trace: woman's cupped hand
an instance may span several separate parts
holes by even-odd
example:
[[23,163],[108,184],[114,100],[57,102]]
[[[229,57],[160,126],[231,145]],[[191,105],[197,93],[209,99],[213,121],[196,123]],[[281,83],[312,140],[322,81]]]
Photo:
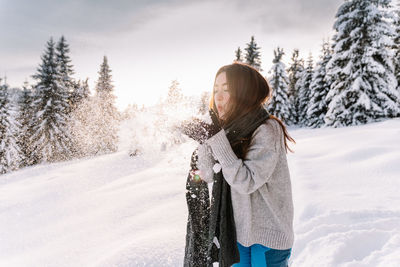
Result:
[[205,142],[208,139],[213,136],[217,133],[222,129],[217,118],[217,116],[213,110],[209,110],[210,117],[212,122],[208,123],[198,118],[193,118],[184,121],[178,124],[177,127],[182,133],[201,144]]

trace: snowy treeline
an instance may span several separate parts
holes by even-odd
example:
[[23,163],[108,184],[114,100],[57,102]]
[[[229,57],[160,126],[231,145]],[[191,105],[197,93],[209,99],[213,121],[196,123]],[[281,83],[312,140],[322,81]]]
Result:
[[[23,167],[45,162],[53,162],[113,152],[120,146],[126,146],[132,156],[149,149],[146,145],[163,150],[172,145],[182,142],[182,136],[172,130],[174,123],[192,115],[202,116],[207,113],[209,93],[203,93],[199,99],[183,96],[177,81],[172,81],[167,98],[152,107],[140,109],[136,106],[131,106],[120,115],[116,108],[110,67],[105,56],[100,67],[99,75],[93,95],[91,95],[87,80],[76,80],[69,53],[69,46],[63,36],[56,44],[51,37],[48,41],[40,63],[34,76],[35,84],[25,83],[22,88],[9,88],[5,79],[0,80],[0,174]],[[312,54],[305,60],[300,57],[298,48],[291,53],[291,60],[287,66],[283,63],[284,51],[278,47],[274,52],[273,64],[267,77],[273,89],[270,101],[265,104],[270,113],[283,120],[285,124],[303,127],[338,127],[361,124],[400,116],[400,7],[392,11],[391,0],[346,0],[338,9],[334,26],[335,34],[332,39],[323,41],[321,54],[315,65]],[[246,44],[244,56],[240,47],[235,52],[235,62],[244,62],[261,71],[260,48],[252,35],[250,42]],[[120,127],[128,127],[130,136],[119,137]]]
[[207,114],[208,109],[209,93],[205,92],[199,97],[184,96],[179,85],[178,81],[174,80],[169,88],[167,97],[154,106],[140,109],[135,105],[129,106],[121,115],[115,106],[114,87],[112,83],[111,70],[105,55],[101,64],[94,94],[90,94],[88,80],[77,80],[73,78],[74,71],[69,54],[69,46],[63,36],[56,45],[51,37],[47,44],[36,73],[32,76],[37,83],[29,85],[26,81],[22,88],[9,88],[6,82],[0,81],[0,141],[0,175],[24,167],[46,162],[54,162],[115,152],[120,148],[126,149],[131,156],[146,152],[153,153],[183,142],[184,137],[175,127],[178,122],[193,116],[201,117]]
[[[304,127],[339,127],[364,124],[386,118],[400,117],[400,6],[392,12],[391,0],[346,0],[339,8],[336,15],[336,20],[333,27],[336,32],[331,41],[323,41],[321,55],[314,67],[311,53],[306,62],[299,58],[299,52],[296,48],[293,52],[291,64],[287,69],[281,59],[284,54],[283,49],[277,48],[274,52],[273,66],[270,71],[268,79],[273,90],[271,101],[266,104],[266,108],[273,114],[281,119],[288,125],[296,125]],[[253,36],[246,49],[246,63],[259,69],[260,63],[260,55]],[[235,52],[235,61],[242,61],[240,46]]]
[[53,162],[91,155],[96,155],[116,151],[118,142],[117,129],[120,116],[115,106],[115,99],[109,66],[105,56],[100,69],[94,96],[90,96],[87,80],[75,80],[72,76],[74,72],[69,55],[69,47],[63,35],[56,44],[51,37],[47,44],[36,72],[33,76],[36,84],[30,85],[26,82],[22,89],[9,87],[7,83],[0,80],[0,174],[5,173],[23,167],[45,162]]

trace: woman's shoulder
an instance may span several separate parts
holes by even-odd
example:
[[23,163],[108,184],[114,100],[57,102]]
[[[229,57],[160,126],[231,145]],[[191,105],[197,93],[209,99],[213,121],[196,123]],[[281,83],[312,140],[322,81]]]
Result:
[[252,138],[254,142],[258,142],[267,143],[269,144],[274,143],[277,149],[279,148],[281,144],[281,140],[283,136],[283,132],[279,122],[274,119],[270,118],[260,125],[254,132]]
[[279,123],[279,122],[272,118],[268,119],[257,128],[253,134],[253,136],[259,133],[262,133],[263,135],[280,136],[282,133],[282,129]]

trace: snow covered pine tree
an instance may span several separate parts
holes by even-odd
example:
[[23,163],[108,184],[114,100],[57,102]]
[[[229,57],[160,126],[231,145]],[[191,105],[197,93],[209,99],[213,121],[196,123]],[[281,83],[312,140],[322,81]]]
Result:
[[325,99],[330,89],[331,82],[328,78],[326,74],[326,66],[330,59],[332,55],[331,49],[330,45],[328,41],[324,41],[322,47],[322,54],[319,62],[317,62],[316,67],[313,74],[312,81],[310,85],[310,98],[307,110],[308,123],[307,126],[315,128],[324,125],[324,118],[326,114],[327,110],[327,104]]
[[56,59],[53,39],[51,37],[47,44],[46,50],[42,56],[42,63],[40,64],[36,74],[32,76],[37,82],[34,86],[35,93],[33,103],[34,113],[32,124],[32,132],[31,143],[33,147],[33,159],[34,163],[59,161],[68,159],[70,156],[70,149],[71,141],[69,133],[67,112],[68,110],[68,93],[62,84]]
[[269,113],[279,118],[285,123],[289,122],[290,116],[289,110],[290,106],[288,95],[288,77],[287,77],[284,63],[282,62],[282,58],[284,54],[283,49],[278,47],[274,52],[273,66],[269,72],[271,75],[269,79],[269,83],[272,87],[272,96],[270,102],[266,107]]
[[55,56],[56,62],[58,69],[58,73],[60,78],[59,85],[64,92],[65,90],[68,94],[68,105],[69,105],[67,114],[71,111],[70,95],[74,87],[74,82],[72,76],[74,74],[73,67],[71,63],[71,60],[68,54],[70,50],[65,38],[62,35],[56,47],[56,52]]
[[247,43],[247,47],[245,48],[246,52],[245,59],[246,59],[245,63],[253,67],[259,71],[262,71],[261,66],[260,52],[258,50],[260,49],[254,39],[254,36],[251,36],[251,40],[250,43]]
[[400,1],[399,1],[395,10],[395,15],[393,18],[393,23],[395,31],[394,44],[394,69],[397,81],[397,90],[400,94]]
[[108,64],[107,56],[104,56],[99,73],[99,78],[96,85],[96,93],[94,99],[93,99],[95,111],[95,118],[94,116],[95,123],[93,124],[92,133],[96,141],[94,144],[93,151],[94,154],[100,154],[116,152],[118,140],[117,129],[120,116],[115,104],[115,96],[113,92],[114,87],[111,80],[111,70]]
[[287,70],[288,76],[288,95],[290,104],[289,108],[290,116],[290,120],[286,123],[289,125],[294,125],[298,124],[299,120],[298,96],[299,92],[299,84],[298,82],[304,69],[304,60],[299,58],[299,49],[294,49],[291,60],[290,66]]
[[400,109],[399,105],[400,93],[396,90],[397,82],[394,72],[392,49],[394,30],[389,21],[391,16],[388,10],[391,0],[350,0],[343,3],[339,8],[334,26],[336,33],[333,39],[333,55],[327,66],[327,72],[333,83],[327,97],[329,104],[325,120],[326,125],[336,127],[365,124],[383,118],[400,116]]
[[307,65],[306,67],[301,74],[301,77],[298,81],[298,96],[297,101],[299,125],[303,126],[307,126],[309,120],[307,112],[310,99],[311,92],[310,91],[310,86],[312,81],[313,73],[313,61],[311,53],[310,54],[307,61]]
[[2,86],[0,78],[0,174],[3,174],[18,168],[20,163],[20,149],[17,142],[17,136],[18,130],[20,126],[15,119],[16,108],[14,104],[10,101],[8,93],[9,87],[5,82]]
[[33,110],[32,102],[33,98],[33,92],[26,81],[23,86],[18,105],[19,105],[18,121],[21,126],[19,129],[18,139],[17,141],[21,150],[21,167],[29,166],[33,164],[31,157],[32,152],[30,144],[30,140],[32,135],[32,129],[30,124],[32,120],[33,114],[32,110]]
[[243,62],[242,56],[242,52],[239,46],[238,48],[235,52],[235,58],[234,62]]

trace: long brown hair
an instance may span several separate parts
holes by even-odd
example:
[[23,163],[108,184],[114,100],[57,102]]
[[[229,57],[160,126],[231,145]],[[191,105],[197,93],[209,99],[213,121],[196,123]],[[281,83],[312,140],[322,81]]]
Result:
[[[228,88],[230,95],[228,106],[225,116],[225,119],[220,121],[222,126],[227,125],[235,119],[240,117],[264,105],[271,98],[272,91],[267,80],[254,68],[246,64],[238,62],[232,64],[223,66],[217,71],[214,82],[219,74],[225,72],[227,81]],[[296,143],[294,139],[288,134],[286,127],[282,121],[273,115],[270,115],[270,119],[276,120],[280,125],[283,131],[286,154],[288,150],[293,153],[294,153],[287,144],[287,140]],[[209,108],[218,114],[218,111],[215,105],[214,96],[214,89],[210,101]],[[242,150],[244,156],[249,142],[245,142],[244,141]]]

